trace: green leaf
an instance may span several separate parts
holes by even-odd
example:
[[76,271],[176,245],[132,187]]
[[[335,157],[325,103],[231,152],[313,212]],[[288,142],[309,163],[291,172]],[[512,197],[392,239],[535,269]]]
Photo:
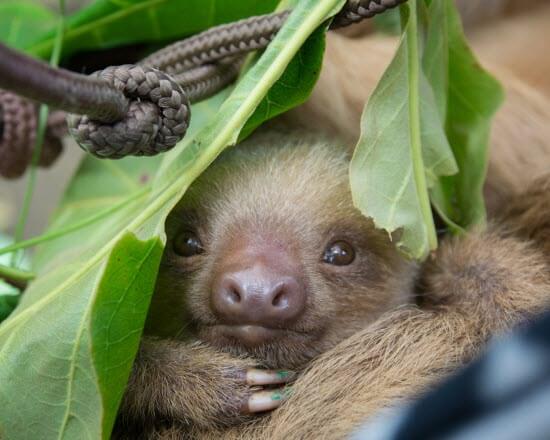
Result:
[[7,318],[12,312],[18,304],[20,292],[16,288],[12,288],[6,283],[0,280],[0,322]]
[[264,121],[272,118],[304,102],[309,96],[319,76],[325,45],[325,33],[328,28],[328,24],[318,28],[310,38],[305,42],[297,56],[293,59],[287,68],[284,75],[268,92],[256,110],[248,120],[240,135],[239,140],[243,139]]
[[[20,0],[5,0],[0,3],[0,41],[14,48],[20,49],[26,47],[35,42],[48,30],[53,29],[57,22],[56,15],[50,10],[44,6],[36,2]],[[54,30],[52,37],[56,34]]]
[[364,111],[361,124],[362,132],[350,166],[350,179],[354,202],[364,215],[372,217],[377,227],[385,229],[395,238],[397,247],[410,258],[421,259],[437,246],[437,241],[429,201],[428,189],[440,175],[456,172],[456,165],[442,127],[433,93],[420,67],[419,35],[417,29],[416,5],[414,0],[401,7],[403,13],[404,31],[396,54],[373,93]]
[[434,226],[428,199],[428,189],[432,204],[454,233],[484,221],[485,215],[482,190],[487,162],[488,139],[491,119],[502,100],[502,92],[498,83],[479,66],[465,40],[458,13],[452,0],[419,0],[410,2],[400,10],[411,13],[405,15],[403,35],[397,54],[378,85],[365,110],[362,120],[362,134],[351,165],[351,182],[354,201],[364,214],[373,218],[377,226],[385,229],[396,238],[398,247],[409,257],[421,259],[436,245]]
[[[136,353],[151,295],[143,294],[153,289],[163,248],[162,242],[159,237],[146,241],[139,241],[129,232],[117,242],[111,253],[97,290],[96,300],[91,311],[91,349],[89,355],[93,358],[101,395],[103,399],[104,415],[102,429],[103,433],[109,432],[114,423],[116,413],[124,387],[128,378],[130,365]],[[78,430],[75,436],[66,436],[70,438],[78,438]],[[122,286],[118,289],[112,289],[113,285]],[[86,394],[82,394],[82,400],[86,400]],[[75,394],[74,402],[78,399]]]
[[429,11],[430,21],[424,60],[424,68],[436,95],[440,114],[445,122],[446,132],[459,168],[459,174],[447,177],[441,177],[432,191],[432,202],[441,215],[452,225],[457,224],[464,228],[468,228],[485,221],[485,209],[482,191],[486,174],[489,136],[492,118],[504,99],[503,90],[497,81],[481,67],[469,47],[463,32],[459,14],[452,0],[430,1]]
[[[219,96],[193,107],[194,134],[160,159],[134,159],[118,161],[86,160],[71,186],[52,230],[67,227],[93,213],[115,204],[118,208],[106,213],[102,221],[88,224],[85,228],[42,246],[34,267],[39,277],[30,286],[16,310],[0,327],[0,425],[5,438],[75,439],[108,438],[122,392],[137,346],[155,278],[164,239],[164,220],[192,181],[229,145],[235,142],[246,122],[278,79],[284,80],[283,72],[309,36],[342,4],[343,0],[301,0],[274,41],[221,105]],[[299,92],[289,89],[289,95]]]
[[[3,281],[0,278],[0,323],[11,313],[18,303],[20,296],[20,290]],[[0,256],[0,265],[9,265],[12,258],[12,254],[8,253]],[[0,234],[0,246],[4,246],[12,242],[11,238],[1,233]],[[24,269],[28,269],[30,262],[28,258],[24,256],[20,262],[19,266]]]
[[[0,371],[2,382],[0,393],[3,410],[10,414],[10,420],[2,423],[7,438],[85,438],[96,439],[110,431],[125,382],[137,347],[149,301],[149,295],[143,294],[153,289],[157,266],[162,252],[161,240],[156,237],[142,242],[129,232],[118,238],[106,259],[97,259],[84,271],[73,268],[55,281],[58,285],[46,295],[36,298],[36,289],[31,292],[36,299],[31,305],[25,296],[22,304],[7,322],[13,332],[0,332],[0,342],[3,356],[7,352],[18,353]],[[95,291],[93,295],[82,295],[91,285]],[[103,408],[103,420],[99,419],[96,408]],[[17,373],[9,374],[14,367]],[[26,329],[27,334],[16,329]],[[52,338],[56,343],[47,342]]]
[[[67,20],[64,41],[64,56],[80,51],[107,48],[135,43],[160,42],[181,38],[219,24],[231,22],[247,16],[264,14],[273,11],[279,0],[241,0],[234,2],[223,0],[123,0],[116,1],[108,0],[95,0],[92,4],[78,12]],[[26,46],[27,52],[42,58],[47,58],[52,50],[55,37],[53,30],[44,34],[38,43]]]
[[375,28],[377,31],[391,35],[401,35],[400,18],[399,10],[397,8],[386,10],[383,14],[374,15],[373,19],[374,19]]

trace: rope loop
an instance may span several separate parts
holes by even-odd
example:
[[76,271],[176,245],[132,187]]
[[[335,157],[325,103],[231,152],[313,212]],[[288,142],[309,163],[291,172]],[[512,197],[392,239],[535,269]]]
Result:
[[[21,177],[32,160],[32,154],[35,144],[38,121],[37,107],[35,103],[14,93],[0,89],[0,175],[9,179]],[[61,112],[53,112],[49,117],[42,150],[39,162],[39,166],[48,166],[55,161],[62,151],[61,139],[65,133],[64,125],[59,124]]]
[[0,140],[0,174],[8,178],[12,178],[20,176],[25,170],[30,160],[36,134],[37,121],[35,107],[32,102],[10,92],[0,90],[0,98],[3,118],[2,133]]
[[103,123],[81,115],[69,115],[67,119],[69,131],[83,149],[97,157],[115,159],[129,155],[140,156],[151,156],[171,149],[183,138],[188,128],[190,119],[190,103],[184,91],[170,76],[154,68],[137,65],[110,66],[93,74],[121,91],[129,100],[128,111],[123,119],[113,123]]

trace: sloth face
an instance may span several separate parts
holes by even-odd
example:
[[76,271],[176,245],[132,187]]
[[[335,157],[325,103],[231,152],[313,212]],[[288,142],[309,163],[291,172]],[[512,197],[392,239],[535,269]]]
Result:
[[269,136],[252,140],[223,154],[191,187],[167,221],[168,240],[161,267],[148,325],[152,333],[170,337],[192,335],[225,351],[252,356],[271,368],[297,368],[375,319],[383,312],[409,300],[412,267],[398,255],[386,234],[375,230],[371,221],[363,217],[353,206],[348,181],[349,159],[343,148],[325,141],[290,137],[274,142]]

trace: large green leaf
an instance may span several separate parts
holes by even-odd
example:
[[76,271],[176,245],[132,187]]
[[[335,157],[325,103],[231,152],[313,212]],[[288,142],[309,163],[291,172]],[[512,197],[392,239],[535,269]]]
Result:
[[420,66],[419,34],[417,24],[416,4],[414,0],[401,7],[403,12],[404,31],[397,53],[374,91],[362,116],[361,128],[362,132],[350,166],[350,177],[354,203],[365,215],[372,217],[377,227],[383,228],[394,235],[398,247],[411,258],[422,259],[437,243],[429,201],[428,186],[434,184],[438,176],[456,172],[456,166],[439,117],[434,95]]
[[480,66],[468,45],[462,29],[460,18],[452,0],[429,1],[429,14],[430,20],[424,58],[424,69],[435,93],[440,113],[445,123],[446,133],[452,148],[459,167],[459,173],[453,176],[441,177],[432,190],[432,202],[442,216],[449,221],[450,225],[459,224],[463,229],[485,222],[485,211],[482,190],[487,168],[487,148],[492,118],[504,99],[503,90],[497,81]]
[[[273,11],[279,0],[241,0],[237,1],[215,0],[126,0],[117,1],[106,0],[97,0],[67,20],[63,49],[63,54],[67,55],[78,51],[107,48],[128,44],[171,40],[184,37],[222,23],[231,22],[247,16],[267,13]],[[47,58],[51,52],[56,33],[52,28],[50,32],[45,33],[38,43],[26,46],[27,52],[42,58]]]
[[56,15],[47,8],[36,2],[21,0],[5,0],[0,2],[0,41],[12,47],[21,49],[37,41],[45,32],[53,29],[57,22]]
[[[0,327],[0,433],[8,439],[87,439],[108,438],[114,417],[135,352],[149,301],[164,240],[163,224],[168,213],[189,185],[215,158],[224,148],[236,141],[243,127],[267,93],[280,77],[310,35],[343,4],[343,0],[301,0],[272,44],[219,107],[219,95],[202,104],[213,116],[190,137],[161,159],[133,159],[116,162],[87,160],[73,183],[53,228],[66,227],[105,207],[109,207],[102,220],[43,246],[36,261],[37,280],[33,282],[16,310]],[[195,106],[192,113],[195,130],[200,122],[200,107]],[[303,91],[289,89],[289,101],[293,101],[292,95]],[[310,42],[307,46],[321,48],[322,44]],[[320,65],[305,66],[317,71]],[[216,112],[209,110],[216,104]]]
[[351,165],[351,182],[354,201],[364,214],[373,218],[376,224],[394,235],[401,250],[410,257],[421,259],[437,244],[429,200],[454,233],[483,222],[485,215],[482,191],[487,161],[488,137],[491,119],[502,100],[502,91],[497,82],[479,66],[467,45],[453,0],[415,0],[402,7],[403,36],[397,53],[369,101],[362,119],[362,134]]

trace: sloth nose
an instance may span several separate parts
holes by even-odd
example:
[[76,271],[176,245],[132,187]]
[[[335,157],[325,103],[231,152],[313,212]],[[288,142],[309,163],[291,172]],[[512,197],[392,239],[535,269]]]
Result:
[[240,325],[257,325],[270,328],[283,328],[288,324],[296,320],[305,310],[306,300],[306,293],[303,285],[294,275],[280,273],[272,268],[261,265],[255,265],[250,268],[238,271],[222,273],[214,285],[211,300],[212,310],[225,324]]

